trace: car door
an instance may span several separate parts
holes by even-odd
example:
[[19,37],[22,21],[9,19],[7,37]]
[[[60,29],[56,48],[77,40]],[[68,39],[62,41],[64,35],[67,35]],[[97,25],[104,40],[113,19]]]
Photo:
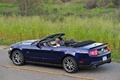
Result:
[[65,50],[61,50],[64,48],[60,47],[51,47],[51,54],[49,54],[48,58],[50,59],[50,63],[61,64],[61,61],[64,56],[65,56],[64,51]]
[[32,46],[29,48],[25,49],[25,55],[26,55],[28,60],[31,61],[39,62],[52,63],[57,63],[55,64],[59,63],[60,63],[60,62],[63,52],[62,52],[57,48],[51,47],[47,46],[49,47],[45,46],[47,47],[43,46],[38,47],[36,46]]
[[60,60],[62,56],[61,54],[64,53],[59,50],[57,49],[59,48],[51,47],[42,47],[40,51],[39,52],[40,54],[39,55],[40,57],[42,53],[42,55],[43,59],[42,57],[43,62],[52,63],[57,63],[55,64],[60,63]]

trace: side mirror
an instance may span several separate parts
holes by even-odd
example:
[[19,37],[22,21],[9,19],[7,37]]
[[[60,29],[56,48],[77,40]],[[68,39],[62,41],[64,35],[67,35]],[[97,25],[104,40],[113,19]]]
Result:
[[39,42],[35,45],[39,48],[41,48],[40,44],[39,43]]

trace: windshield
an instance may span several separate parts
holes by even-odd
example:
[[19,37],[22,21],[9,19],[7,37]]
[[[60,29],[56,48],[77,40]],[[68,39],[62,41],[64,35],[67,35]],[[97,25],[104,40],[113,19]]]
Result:
[[48,42],[53,41],[57,38],[60,38],[65,35],[64,33],[60,33],[58,34],[54,34],[46,37],[40,40],[40,44],[45,43],[43,42]]

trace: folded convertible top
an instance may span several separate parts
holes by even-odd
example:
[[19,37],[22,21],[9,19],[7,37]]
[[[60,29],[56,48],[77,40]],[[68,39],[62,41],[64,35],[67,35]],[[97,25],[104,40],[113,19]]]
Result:
[[88,45],[96,42],[97,41],[90,40],[86,40],[88,41],[77,42],[72,46],[75,47],[80,47]]

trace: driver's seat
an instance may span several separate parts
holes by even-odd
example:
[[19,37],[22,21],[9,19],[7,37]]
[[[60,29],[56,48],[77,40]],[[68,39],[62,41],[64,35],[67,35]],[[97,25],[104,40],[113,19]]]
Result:
[[75,43],[74,39],[70,39],[70,44],[71,44]]
[[65,46],[65,41],[63,40],[61,40],[60,43],[61,46]]

